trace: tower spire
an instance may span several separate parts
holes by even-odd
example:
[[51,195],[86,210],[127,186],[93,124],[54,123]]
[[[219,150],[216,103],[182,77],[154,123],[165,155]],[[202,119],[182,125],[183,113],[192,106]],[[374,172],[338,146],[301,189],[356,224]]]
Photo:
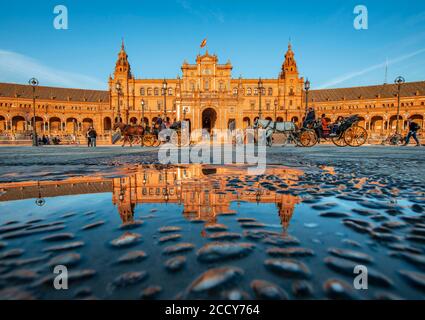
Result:
[[294,53],[292,49],[292,45],[290,41],[289,41],[288,45],[288,49],[285,55],[285,59],[281,69],[280,78],[283,79],[289,74],[298,74],[298,71],[296,62],[294,57]]

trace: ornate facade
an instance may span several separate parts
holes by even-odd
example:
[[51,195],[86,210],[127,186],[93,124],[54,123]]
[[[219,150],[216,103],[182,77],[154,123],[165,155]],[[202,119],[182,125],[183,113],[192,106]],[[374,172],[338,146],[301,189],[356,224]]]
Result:
[[[304,80],[300,75],[291,44],[289,44],[281,69],[277,77],[273,79],[262,79],[262,85],[260,90],[258,79],[232,78],[232,63],[220,64],[217,56],[207,53],[196,56],[196,63],[192,64],[185,61],[181,68],[181,77],[174,79],[136,79],[131,71],[131,66],[123,43],[114,70],[108,81],[109,91],[103,91],[39,87],[36,91],[36,126],[39,134],[60,135],[72,134],[83,136],[88,127],[93,125],[101,136],[107,141],[114,122],[120,118],[127,123],[151,125],[158,116],[166,117],[172,121],[185,119],[190,122],[191,129],[222,129],[229,128],[233,122],[236,128],[245,128],[251,125],[261,112],[261,117],[281,121],[301,122],[305,112],[305,101]],[[309,105],[314,107],[318,115],[324,113],[332,122],[339,115],[359,114],[362,118],[362,124],[369,132],[372,138],[380,139],[392,133],[396,129],[397,99],[397,86],[390,84],[385,85],[323,90],[311,90],[308,95]],[[30,86],[2,83],[0,87],[0,132],[4,135],[24,135],[31,130],[33,120],[32,91]],[[424,129],[425,107],[425,81],[403,84],[401,92],[401,128],[405,131],[407,118],[412,118]],[[117,83],[121,84],[117,90]]]

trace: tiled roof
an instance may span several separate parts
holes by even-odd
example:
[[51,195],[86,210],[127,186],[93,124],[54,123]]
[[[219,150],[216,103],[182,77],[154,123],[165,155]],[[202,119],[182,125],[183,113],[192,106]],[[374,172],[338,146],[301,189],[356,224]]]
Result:
[[[331,89],[311,90],[309,94],[309,100],[314,103],[315,102],[337,101],[348,100],[387,98],[395,98],[397,91],[397,86],[394,84],[383,85],[345,88]],[[37,99],[62,101],[89,102],[109,102],[109,91],[74,89],[38,86],[36,92]],[[28,99],[32,99],[32,90],[29,85],[25,85],[6,83],[0,83],[0,97],[24,98]],[[401,96],[425,96],[425,81],[415,82],[405,83],[402,87]]]
[[[397,93],[397,85],[393,84],[387,84],[385,85],[369,86],[333,89],[311,90],[309,96],[309,100],[313,102],[337,101],[346,100],[372,99],[381,98],[394,98]],[[413,82],[402,84],[401,97],[406,96],[413,96],[417,95],[421,96],[425,96],[425,80],[420,82]]]
[[[36,88],[36,95],[37,99],[48,100],[66,101],[87,102],[109,102],[109,92],[107,91],[94,90],[74,89],[40,86]],[[28,85],[24,85],[8,83],[0,83],[0,97],[6,97],[32,99],[32,88]]]

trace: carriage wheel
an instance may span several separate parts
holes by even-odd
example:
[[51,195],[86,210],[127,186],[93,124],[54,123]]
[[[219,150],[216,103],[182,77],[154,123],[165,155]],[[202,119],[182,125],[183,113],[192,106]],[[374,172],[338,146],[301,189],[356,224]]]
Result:
[[367,140],[368,136],[367,131],[362,127],[355,125],[346,130],[344,137],[345,142],[350,146],[355,147],[359,147],[365,144]]
[[161,142],[158,138],[157,140],[155,136],[154,138],[154,141],[152,146],[155,147],[157,147],[161,145]]
[[144,135],[142,141],[143,145],[149,147],[153,146],[153,145],[155,141],[155,137],[153,135],[147,134],[149,135]]
[[341,134],[340,134],[336,136],[331,139],[334,144],[339,147],[343,147],[347,146],[347,144],[344,137],[344,133],[343,133]]
[[299,136],[299,140],[300,144],[304,147],[311,147],[315,146],[318,142],[318,138],[314,130],[308,129],[303,131],[302,131]]

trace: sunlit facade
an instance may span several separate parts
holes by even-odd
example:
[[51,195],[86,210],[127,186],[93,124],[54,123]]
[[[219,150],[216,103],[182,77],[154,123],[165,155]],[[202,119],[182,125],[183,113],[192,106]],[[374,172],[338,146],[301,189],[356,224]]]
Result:
[[[190,129],[207,129],[246,128],[252,125],[258,116],[271,120],[301,122],[305,113],[306,97],[304,87],[304,78],[300,76],[293,49],[290,43],[281,68],[277,73],[277,77],[272,79],[262,79],[261,86],[258,79],[233,78],[231,62],[221,63],[216,55],[206,54],[196,56],[195,64],[184,62],[181,68],[181,76],[174,79],[138,79],[134,77],[126,50],[123,43],[114,70],[108,81],[109,90],[105,91],[38,87],[36,91],[36,126],[39,134],[64,136],[71,135],[84,136],[89,126],[94,126],[100,137],[108,141],[114,122],[120,119],[125,123],[151,125],[157,118],[166,116],[170,121],[186,120],[190,122]],[[371,139],[384,137],[395,131],[397,115],[397,86],[392,84],[338,89],[312,90],[308,94],[309,105],[316,109],[318,116],[324,113],[332,122],[340,115],[360,114],[361,124],[369,131]],[[32,93],[31,87],[20,85],[2,83],[0,87],[0,134],[12,136],[17,140],[31,131],[33,122]],[[401,91],[400,128],[405,131],[407,119],[411,118],[423,128],[425,115],[425,81],[404,84]]]

